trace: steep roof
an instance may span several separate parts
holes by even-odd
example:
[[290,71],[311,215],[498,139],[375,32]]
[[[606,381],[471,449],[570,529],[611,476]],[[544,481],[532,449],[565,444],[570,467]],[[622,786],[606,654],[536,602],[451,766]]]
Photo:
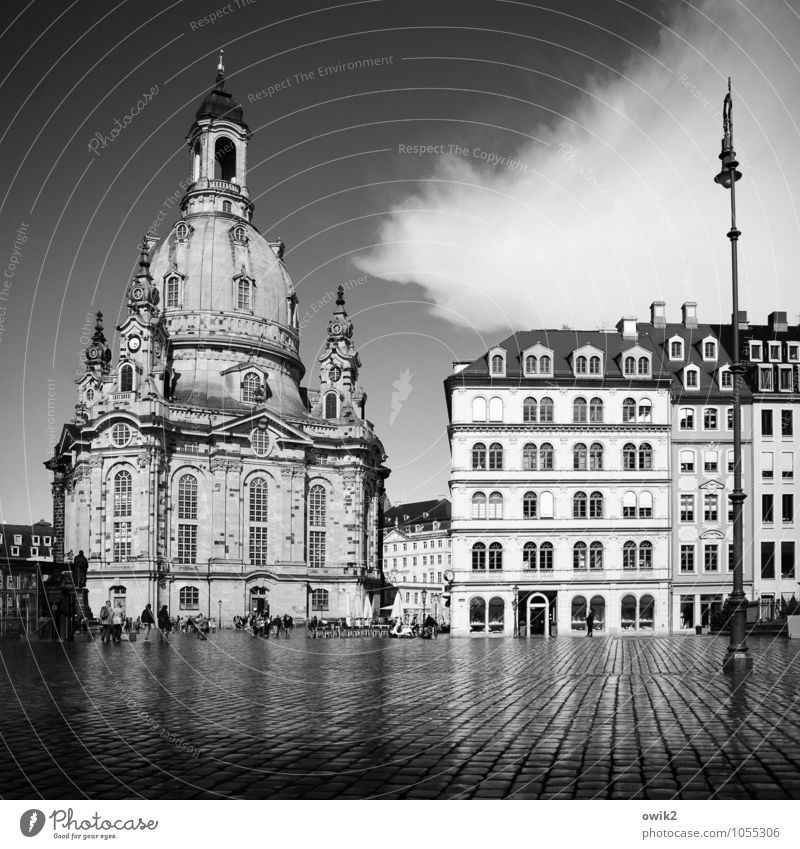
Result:
[[449,523],[451,518],[451,502],[447,499],[434,499],[397,505],[384,512],[384,527],[394,527],[396,519],[398,527],[419,524],[423,524],[425,530],[432,530],[432,522]]

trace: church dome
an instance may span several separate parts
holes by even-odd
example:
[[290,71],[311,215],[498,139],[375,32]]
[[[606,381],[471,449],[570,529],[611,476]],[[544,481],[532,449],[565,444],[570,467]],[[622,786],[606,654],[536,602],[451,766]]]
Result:
[[206,117],[215,118],[224,118],[244,125],[243,108],[222,85],[217,85],[206,95],[196,113],[196,120]]

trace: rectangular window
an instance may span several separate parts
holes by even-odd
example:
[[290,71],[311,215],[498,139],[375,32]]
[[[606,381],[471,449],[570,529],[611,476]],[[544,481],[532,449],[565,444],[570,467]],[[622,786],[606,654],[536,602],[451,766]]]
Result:
[[726,426],[727,430],[734,430],[734,409],[731,407],[726,409]]
[[762,471],[761,475],[763,479],[773,479],[774,475],[774,456],[772,452],[761,452],[761,465]]
[[37,535],[33,535],[32,538],[32,545],[37,546],[40,544],[40,537]]
[[719,571],[719,546],[715,544],[706,544],[704,551],[704,570],[707,572],[715,572]]
[[769,392],[773,390],[773,371],[772,367],[759,367],[759,390]]
[[718,426],[718,416],[716,408],[708,408],[704,410],[703,419],[703,426],[705,430],[716,430]]
[[727,471],[732,474],[735,470],[734,454],[734,450],[727,450]]
[[781,577],[784,579],[789,579],[793,580],[795,576],[795,541],[781,541]]
[[694,522],[694,508],[695,500],[694,495],[688,494],[684,494],[680,496],[680,502],[681,522]]
[[38,547],[34,546],[30,548],[30,556],[33,557],[38,557],[39,555],[39,551]]
[[787,347],[788,349],[787,359],[791,362],[797,362],[800,358],[800,346],[796,343],[789,343]]
[[727,513],[727,517],[729,522],[734,522],[734,502],[729,496],[727,502],[728,506]]
[[718,455],[716,451],[706,451],[704,455],[704,471],[716,473],[718,470]]
[[774,521],[774,499],[772,494],[762,494],[762,522],[765,524],[772,524]]
[[794,518],[794,496],[790,493],[784,493],[782,496],[782,521],[784,524],[793,522]]
[[192,524],[181,524],[178,525],[178,553],[177,562],[183,564],[191,564],[195,563],[197,554],[197,526]]
[[781,348],[780,343],[769,343],[769,358],[772,360],[777,361],[781,359]]
[[733,572],[735,567],[734,545],[732,543],[728,545],[728,563],[727,567],[729,572]]
[[761,414],[761,428],[762,436],[773,436],[773,417],[772,410],[762,409]]
[[794,456],[793,452],[782,452],[781,457],[781,469],[782,479],[786,479],[788,480],[793,479],[794,475],[793,470],[793,460]]
[[688,544],[682,544],[681,549],[680,572],[685,573],[695,572],[695,549],[694,545]]
[[695,456],[694,451],[687,449],[680,451],[680,471],[683,472],[690,473],[694,472],[695,460]]
[[251,525],[249,529],[249,550],[251,563],[254,565],[266,565],[267,561],[267,525]]
[[238,281],[237,290],[237,308],[240,309],[247,310],[251,309],[251,293],[250,282],[242,279]]
[[779,384],[779,390],[782,392],[791,392],[793,388],[793,370],[791,366],[781,366],[778,368]]
[[317,530],[309,530],[308,535],[308,546],[309,566],[313,568],[320,568],[325,566],[326,562],[326,532]]
[[783,409],[781,412],[781,432],[782,436],[793,436],[793,411],[790,409]]
[[775,579],[775,543],[761,541],[761,579]]
[[114,522],[113,531],[113,552],[115,561],[124,561],[130,558],[132,551],[132,522],[128,521],[123,521],[119,522]]
[[19,547],[17,546],[11,546],[11,556],[15,556],[13,557],[19,556]]
[[762,351],[760,343],[754,343],[750,342],[750,352],[749,359],[752,361],[760,361],[762,356]]
[[707,522],[716,522],[718,519],[718,505],[719,497],[715,494],[707,494],[704,497],[704,520]]

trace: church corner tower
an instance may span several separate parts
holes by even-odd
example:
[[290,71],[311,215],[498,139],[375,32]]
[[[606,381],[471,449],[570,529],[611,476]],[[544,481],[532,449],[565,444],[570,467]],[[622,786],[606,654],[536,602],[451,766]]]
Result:
[[139,245],[139,268],[126,287],[127,315],[119,326],[116,357],[105,337],[101,312],[86,355],[73,422],[65,426],[48,468],[54,473],[55,558],[63,563],[65,551],[83,550],[89,562],[87,581],[90,605],[95,612],[107,600],[123,603],[129,616],[137,617],[146,604],[167,605],[173,616],[220,616],[229,626],[233,616],[262,611],[297,618],[364,617],[378,613],[382,586],[380,530],[386,468],[384,449],[365,413],[366,396],[358,383],[360,364],[341,286],[320,363],[321,390],[312,392],[301,385],[306,371],[299,354],[298,298],[286,268],[282,238],[266,239],[253,224],[254,207],[247,186],[247,149],[251,136],[241,107],[228,90],[221,53],[215,84],[199,106],[187,136],[192,180],[180,204],[181,217],[160,240],[148,234]]

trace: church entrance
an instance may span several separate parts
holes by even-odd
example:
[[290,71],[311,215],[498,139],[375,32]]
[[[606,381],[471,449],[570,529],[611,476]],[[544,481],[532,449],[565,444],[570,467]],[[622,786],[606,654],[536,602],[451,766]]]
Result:
[[254,616],[265,615],[269,615],[269,591],[263,587],[253,587],[250,591],[250,614]]

